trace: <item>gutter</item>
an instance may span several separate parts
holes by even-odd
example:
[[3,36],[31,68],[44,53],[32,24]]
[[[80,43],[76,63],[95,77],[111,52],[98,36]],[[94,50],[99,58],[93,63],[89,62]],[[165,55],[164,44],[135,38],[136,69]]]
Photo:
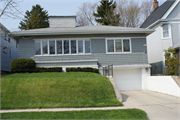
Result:
[[150,31],[124,31],[120,32],[118,31],[116,32],[112,31],[98,32],[86,32],[82,31],[76,32],[50,32],[52,33],[46,32],[41,32],[37,33],[39,32],[33,33],[10,33],[11,36],[31,36],[36,35],[34,36],[49,35],[71,35],[80,34],[78,35],[87,34],[109,34],[107,33],[112,34],[123,34],[138,33],[136,34],[141,33],[145,33],[150,34],[155,31],[152,31],[154,30]]

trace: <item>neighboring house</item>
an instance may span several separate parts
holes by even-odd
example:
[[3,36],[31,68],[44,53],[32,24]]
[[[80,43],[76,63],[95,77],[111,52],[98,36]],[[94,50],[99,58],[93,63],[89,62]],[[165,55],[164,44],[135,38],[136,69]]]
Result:
[[18,58],[18,44],[15,39],[14,39],[7,34],[11,32],[4,26],[0,23],[0,33],[1,49],[1,66],[0,64],[1,68],[1,74],[9,72],[11,72],[10,68],[10,64],[13,59]]
[[160,6],[158,6],[158,2],[155,0],[154,3],[154,10],[151,14],[141,26],[140,28],[154,29],[156,31],[148,36],[147,37],[147,42],[148,56],[148,60],[152,65],[152,74],[163,74],[163,73],[166,69],[165,62],[164,49],[169,49],[167,48],[172,47],[176,50],[177,54],[179,53],[180,41],[180,0],[168,0],[163,4]]
[[146,42],[146,36],[152,33],[154,31],[149,29],[135,28],[116,27],[110,26],[88,26],[76,27],[75,16],[49,16],[50,28],[36,29],[22,31],[16,32],[12,32],[11,35],[13,35],[15,39],[19,40],[19,58],[31,58],[35,60],[38,67],[53,67],[57,66],[62,67],[64,72],[67,67],[87,67],[98,68],[102,75],[103,73],[103,67],[110,65],[113,65],[113,75],[120,91],[128,90],[141,90],[144,83],[143,82],[150,73],[150,65],[148,64]]

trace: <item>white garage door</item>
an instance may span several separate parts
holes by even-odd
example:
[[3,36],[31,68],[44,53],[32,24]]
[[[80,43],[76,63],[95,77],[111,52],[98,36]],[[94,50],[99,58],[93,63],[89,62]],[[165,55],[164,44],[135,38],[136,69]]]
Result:
[[113,72],[113,76],[120,91],[128,91],[137,90],[141,90],[141,69],[114,69]]

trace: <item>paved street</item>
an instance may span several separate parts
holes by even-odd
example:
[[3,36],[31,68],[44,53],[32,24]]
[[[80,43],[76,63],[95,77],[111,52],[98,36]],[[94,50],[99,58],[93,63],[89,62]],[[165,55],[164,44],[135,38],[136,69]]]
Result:
[[171,96],[155,92],[151,91],[128,91],[124,92],[121,92],[121,93],[123,100],[124,107],[131,108],[138,108],[144,110],[147,114],[150,120],[180,120],[180,98],[178,98]]

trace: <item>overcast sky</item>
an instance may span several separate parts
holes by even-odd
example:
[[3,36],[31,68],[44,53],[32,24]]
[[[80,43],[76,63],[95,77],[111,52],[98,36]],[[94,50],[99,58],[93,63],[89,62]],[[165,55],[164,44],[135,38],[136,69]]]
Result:
[[[100,1],[98,0],[23,0],[19,5],[19,9],[21,9],[22,13],[25,14],[26,10],[31,10],[33,5],[39,4],[46,10],[47,10],[49,15],[63,16],[76,15],[76,13],[83,2],[90,2],[92,3]],[[7,28],[11,31],[15,31],[19,30],[18,27],[20,21],[22,20],[23,16],[19,19],[13,19],[9,18],[5,17],[7,18],[2,17],[0,22]],[[167,0],[158,0],[161,4]],[[142,0],[137,0],[140,1],[144,1]],[[152,0],[152,4],[153,4],[153,0]]]

